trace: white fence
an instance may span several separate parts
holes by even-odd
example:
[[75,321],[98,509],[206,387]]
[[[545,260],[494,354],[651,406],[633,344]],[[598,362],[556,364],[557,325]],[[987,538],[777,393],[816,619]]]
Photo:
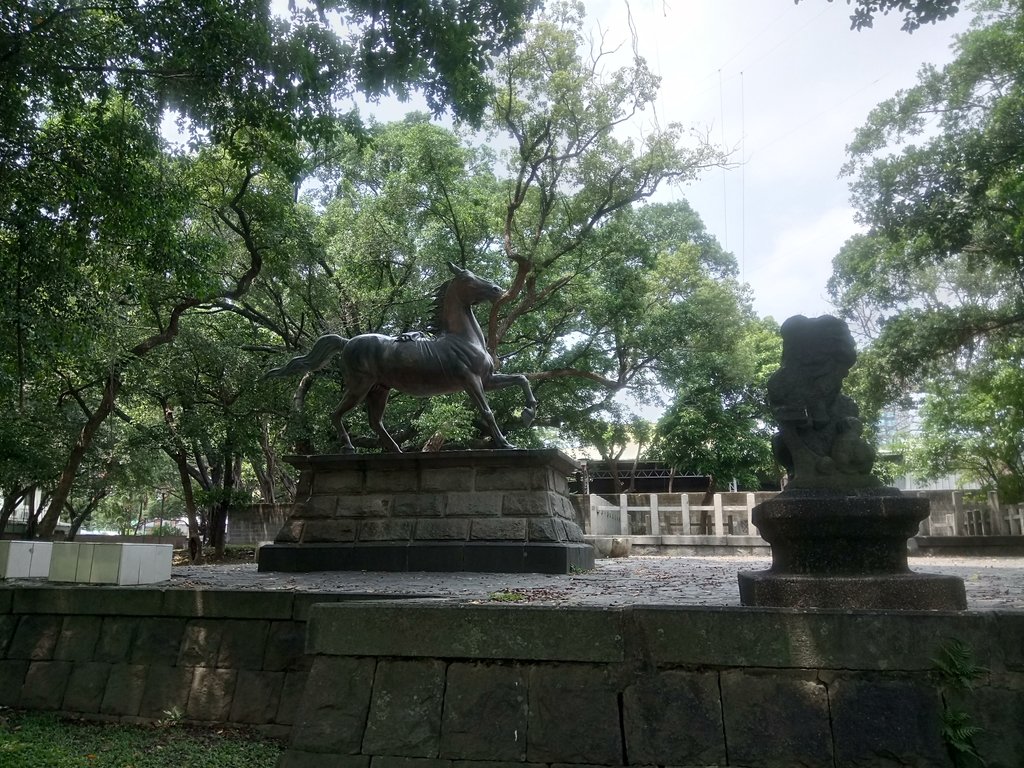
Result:
[[969,495],[962,491],[910,493],[929,498],[931,502],[931,513],[928,519],[922,522],[920,534],[927,536],[977,536],[1006,535],[1015,536],[1024,535],[1024,505],[1002,505],[994,492],[988,492],[987,499],[976,494]]
[[[715,494],[710,505],[692,504],[692,497],[701,498],[701,494],[623,494],[610,498],[592,494],[586,497],[586,533],[601,536],[759,536],[751,521],[752,507],[775,494]],[[1024,535],[1024,505],[1000,505],[993,496],[987,506],[964,504],[962,492],[955,492],[953,510],[945,514],[940,513],[922,522],[920,535],[951,536]]]
[[752,509],[757,502],[755,494],[728,494],[731,499],[742,498],[743,504],[726,504],[726,494],[715,494],[710,505],[691,504],[687,493],[675,494],[619,494],[617,500],[591,494],[589,498],[588,534],[597,535],[632,536],[758,536],[751,520]]

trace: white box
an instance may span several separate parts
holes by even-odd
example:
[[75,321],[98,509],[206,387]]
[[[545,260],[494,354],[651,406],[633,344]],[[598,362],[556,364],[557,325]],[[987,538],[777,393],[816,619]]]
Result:
[[23,541],[5,540],[0,542],[0,579],[27,578],[47,578],[49,571],[52,548],[52,542],[36,541]]
[[48,577],[50,581],[101,584],[132,585],[155,583],[170,579],[173,547],[169,545],[151,544],[72,542],[56,542],[54,546]]

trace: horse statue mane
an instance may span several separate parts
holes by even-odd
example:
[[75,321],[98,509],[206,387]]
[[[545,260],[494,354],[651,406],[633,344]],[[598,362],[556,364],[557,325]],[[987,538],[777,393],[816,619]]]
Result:
[[526,376],[496,373],[494,360],[485,343],[485,337],[472,309],[475,304],[494,301],[505,293],[499,286],[449,262],[448,267],[453,276],[434,291],[429,334],[412,332],[393,337],[380,334],[363,334],[350,338],[329,334],[319,337],[305,355],[294,357],[283,366],[268,372],[266,377],[280,377],[322,369],[336,354],[345,384],[344,396],[331,415],[343,453],[355,452],[342,418],[352,409],[365,401],[370,425],[384,447],[394,452],[402,451],[383,425],[383,414],[392,389],[421,398],[465,390],[479,411],[497,448],[513,448],[498,427],[484,392],[516,385],[521,388],[525,398],[522,420],[528,426],[535,416],[537,403]]

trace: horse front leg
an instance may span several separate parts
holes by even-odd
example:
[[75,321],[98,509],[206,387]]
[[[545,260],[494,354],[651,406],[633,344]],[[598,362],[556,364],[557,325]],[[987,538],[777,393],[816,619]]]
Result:
[[497,448],[510,449],[514,447],[500,431],[493,414],[485,397],[483,383],[479,377],[473,376],[467,381],[466,391],[476,406],[488,427]]
[[535,418],[538,402],[534,396],[527,377],[521,374],[503,374],[493,373],[482,383],[485,390],[503,389],[512,386],[518,386],[522,389],[525,399],[525,406],[521,415],[521,420],[524,427],[529,427]]

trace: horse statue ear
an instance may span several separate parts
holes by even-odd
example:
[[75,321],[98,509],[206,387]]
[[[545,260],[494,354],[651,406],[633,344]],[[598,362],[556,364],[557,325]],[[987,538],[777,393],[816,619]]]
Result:
[[464,274],[467,270],[461,268],[456,265],[452,262],[448,260],[447,264],[450,271],[456,276]]

